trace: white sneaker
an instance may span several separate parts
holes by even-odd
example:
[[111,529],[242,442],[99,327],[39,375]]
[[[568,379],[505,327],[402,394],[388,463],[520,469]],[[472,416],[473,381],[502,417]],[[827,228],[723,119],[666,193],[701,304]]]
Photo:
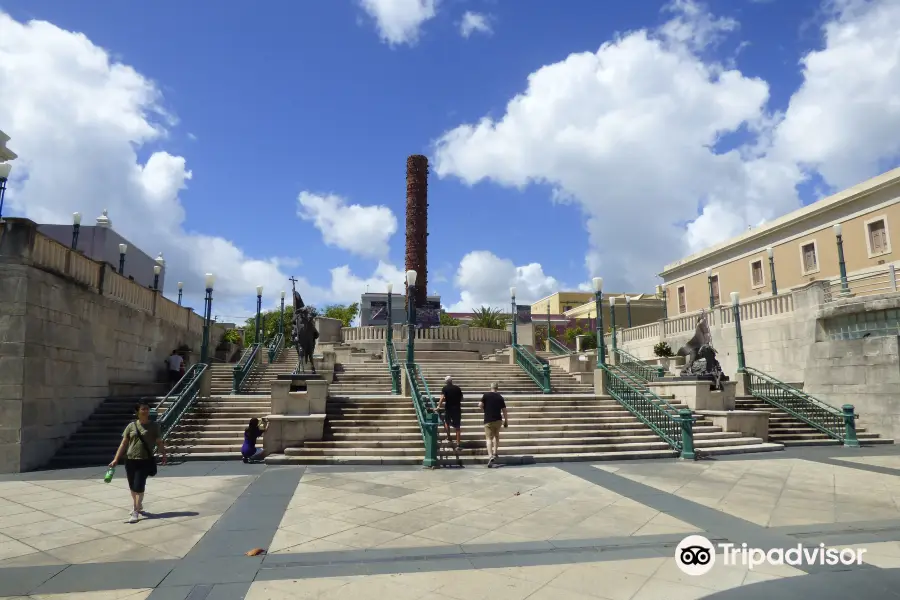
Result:
[[137,511],[133,511],[130,516],[129,523],[136,523],[139,521],[140,515]]

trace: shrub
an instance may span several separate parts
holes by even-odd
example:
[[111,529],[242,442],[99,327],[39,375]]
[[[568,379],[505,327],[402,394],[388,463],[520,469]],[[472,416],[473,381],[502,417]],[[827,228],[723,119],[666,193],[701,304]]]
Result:
[[653,349],[655,356],[660,357],[670,357],[675,356],[671,348],[667,342],[663,341],[656,344]]

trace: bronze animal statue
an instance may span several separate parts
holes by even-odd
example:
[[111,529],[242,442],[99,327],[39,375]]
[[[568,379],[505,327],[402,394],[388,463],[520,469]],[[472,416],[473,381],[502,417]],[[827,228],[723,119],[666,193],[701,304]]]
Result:
[[687,375],[691,374],[691,366],[699,357],[699,351],[702,346],[706,345],[711,346],[712,342],[706,311],[702,311],[698,319],[694,336],[675,354],[678,356],[684,356],[686,359],[684,368],[680,374]]
[[297,351],[299,360],[295,373],[305,373],[305,362],[309,362],[313,374],[316,373],[313,357],[316,344],[319,334],[313,321],[313,316],[310,307],[306,307],[299,293],[294,290],[294,311],[292,341]]

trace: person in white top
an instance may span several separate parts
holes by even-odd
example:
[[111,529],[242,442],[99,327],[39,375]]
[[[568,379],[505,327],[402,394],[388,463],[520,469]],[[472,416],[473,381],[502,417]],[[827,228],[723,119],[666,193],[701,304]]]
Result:
[[183,364],[183,358],[174,349],[172,353],[165,361],[168,367],[170,384],[174,386],[181,379],[181,368]]

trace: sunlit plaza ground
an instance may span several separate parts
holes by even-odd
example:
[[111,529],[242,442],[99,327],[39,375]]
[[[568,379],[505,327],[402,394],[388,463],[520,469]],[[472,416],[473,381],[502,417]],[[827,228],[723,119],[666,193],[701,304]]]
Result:
[[[202,600],[300,598],[497,600],[755,598],[900,598],[900,451],[892,446],[864,449],[816,448],[688,462],[667,460],[545,466],[451,469],[331,467],[304,468],[198,462],[167,466],[148,485],[145,519],[129,525],[129,497],[123,475],[103,484],[103,469],[80,469],[0,477],[0,593],[2,597]],[[724,565],[719,554],[711,571],[698,577],[682,573],[674,558],[676,545],[688,534],[765,549],[824,546],[866,548],[861,565]],[[265,548],[265,555],[246,556],[253,548]]]

